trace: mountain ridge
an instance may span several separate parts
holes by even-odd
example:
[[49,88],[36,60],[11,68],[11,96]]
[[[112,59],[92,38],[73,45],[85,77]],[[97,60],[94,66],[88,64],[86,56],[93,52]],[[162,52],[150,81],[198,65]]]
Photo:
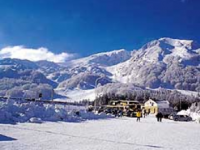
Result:
[[[32,62],[32,61],[8,58],[4,59],[0,59],[0,80],[3,84],[8,78],[10,79],[9,83],[12,84],[9,89],[16,88],[16,85],[21,86],[24,91],[24,86],[29,87],[34,83],[34,88],[41,80],[41,84],[47,84],[49,91],[53,88],[62,88],[62,90],[74,90],[78,89],[83,90],[89,90],[96,88],[96,79],[103,78],[98,81],[102,86],[108,84],[118,87],[120,83],[127,84],[132,84],[137,87],[158,88],[160,87],[165,88],[196,91],[200,91],[200,45],[192,40],[183,40],[168,38],[160,38],[160,39],[149,42],[143,46],[139,50],[127,51],[123,49],[100,53],[91,55],[87,57],[77,59],[61,64],[45,61]],[[13,83],[15,79],[18,83]],[[28,82],[24,82],[21,80],[27,80]],[[4,90],[2,86],[0,90]]]
[[[170,83],[170,79],[173,80],[173,77],[178,79],[179,78],[183,78],[176,82],[183,84],[187,78],[185,74],[189,74],[190,78],[189,80],[193,80],[191,84],[195,84],[196,88],[200,88],[198,86],[200,78],[199,69],[200,71],[200,55],[197,53],[198,47],[195,50],[191,45],[193,41],[181,40],[180,41],[176,39],[175,40],[167,38],[163,38],[161,39],[152,41],[148,43],[140,49],[134,53],[132,57],[127,61],[107,68],[107,71],[113,72],[113,79],[117,81],[123,81],[123,83],[133,83],[137,84],[141,86],[142,85],[147,87],[156,88],[160,86],[171,88],[175,88],[175,83]],[[190,88],[186,88],[187,90],[191,90],[191,86]],[[194,75],[194,77],[190,75],[190,73]],[[181,45],[181,42],[185,43]],[[177,71],[177,74],[173,73]],[[174,44],[172,45],[168,43]],[[189,81],[187,82],[189,85]],[[181,76],[176,75],[178,74]]]

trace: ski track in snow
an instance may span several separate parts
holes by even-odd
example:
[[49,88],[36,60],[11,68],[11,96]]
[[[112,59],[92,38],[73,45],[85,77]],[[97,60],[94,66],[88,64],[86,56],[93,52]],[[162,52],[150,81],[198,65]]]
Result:
[[[22,150],[26,149],[33,150],[42,150],[46,149],[51,150],[94,150],[139,150],[153,149],[188,150],[198,150],[200,145],[199,139],[200,137],[200,125],[193,122],[176,122],[169,120],[164,119],[162,123],[156,122],[155,116],[148,116],[145,118],[141,118],[141,122],[136,122],[136,118],[127,118],[125,117],[114,119],[96,120],[79,123],[55,122],[46,122],[42,124],[20,123],[16,125],[6,124],[0,124],[0,150]],[[13,140],[5,141],[1,140],[1,135],[15,139],[17,140]]]

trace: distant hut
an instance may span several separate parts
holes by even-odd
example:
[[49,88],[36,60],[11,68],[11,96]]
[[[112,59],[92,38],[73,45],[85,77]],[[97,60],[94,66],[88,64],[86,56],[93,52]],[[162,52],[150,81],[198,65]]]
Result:
[[170,109],[172,109],[169,104],[169,101],[160,101],[162,100],[158,101],[155,101],[151,99],[149,99],[149,100],[145,102],[144,107],[147,113],[148,112],[152,114],[155,114],[159,112],[159,111],[162,112],[173,111]]

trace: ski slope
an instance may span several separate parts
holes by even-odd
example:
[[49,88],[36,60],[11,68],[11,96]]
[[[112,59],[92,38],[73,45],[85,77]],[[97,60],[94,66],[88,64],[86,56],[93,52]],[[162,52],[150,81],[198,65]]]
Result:
[[136,118],[129,118],[125,117],[113,119],[97,120],[87,121],[79,123],[55,122],[46,122],[41,124],[21,123],[16,125],[6,124],[0,124],[0,146],[1,150],[23,150],[27,149],[32,150],[97,150],[149,150],[153,149],[168,150],[199,150],[200,142],[199,143],[200,135],[200,125],[193,122],[176,122],[169,120],[165,120],[161,123],[157,122],[154,116],[147,116],[146,118],[142,118],[140,122],[136,122]]

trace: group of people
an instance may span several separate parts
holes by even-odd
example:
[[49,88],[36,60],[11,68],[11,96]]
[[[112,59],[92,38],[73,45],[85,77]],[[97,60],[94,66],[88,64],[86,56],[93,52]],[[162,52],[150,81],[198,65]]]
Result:
[[[150,114],[150,110],[142,109],[138,109],[136,112],[136,119],[137,117],[136,121],[139,122],[140,122],[140,118],[142,117],[145,118],[146,116]],[[122,117],[123,115],[123,109],[115,109],[110,112],[116,117]],[[162,122],[163,114],[160,112],[159,111],[156,115],[156,117],[158,122]]]
[[121,109],[116,109],[112,112],[115,116],[116,117],[122,117],[123,114],[123,110]]
[[[138,122],[139,121],[140,123],[140,119],[143,115],[144,119],[146,115],[150,113],[150,111],[147,113],[145,109],[141,110],[142,109],[138,109],[136,113],[136,117],[137,117],[136,121]],[[160,112],[159,111],[156,115],[157,120],[158,122],[162,122],[163,114]]]

